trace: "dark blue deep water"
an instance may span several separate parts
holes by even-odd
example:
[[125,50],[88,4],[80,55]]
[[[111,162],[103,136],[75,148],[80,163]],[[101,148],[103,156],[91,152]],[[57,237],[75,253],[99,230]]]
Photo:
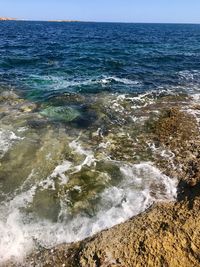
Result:
[[200,25],[140,24],[88,23],[61,23],[39,22],[0,22],[0,86],[14,88],[24,93],[26,97],[37,100],[45,100],[49,97],[65,92],[94,93],[103,92],[139,93],[149,90],[169,89],[178,88],[178,90],[198,90],[200,83]]

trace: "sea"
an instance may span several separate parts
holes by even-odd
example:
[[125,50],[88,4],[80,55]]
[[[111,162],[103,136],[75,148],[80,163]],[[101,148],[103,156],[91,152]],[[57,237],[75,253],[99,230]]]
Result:
[[185,24],[148,24],[73,22],[1,21],[0,26],[0,264],[10,261],[23,261],[25,257],[34,251],[80,240],[123,222],[144,211],[157,201],[175,201],[176,195],[177,177],[169,177],[155,164],[158,154],[170,163],[173,159],[174,155],[162,147],[158,148],[144,131],[146,123],[151,117],[156,117],[166,108],[178,105],[184,106],[192,99],[198,105],[200,93],[200,25]]

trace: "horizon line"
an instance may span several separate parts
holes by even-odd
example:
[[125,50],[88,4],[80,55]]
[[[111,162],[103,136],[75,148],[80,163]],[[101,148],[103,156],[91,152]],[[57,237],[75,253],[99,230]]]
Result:
[[[25,19],[17,18],[1,17],[0,15],[0,21],[8,22],[9,21],[31,22],[48,22],[69,23],[112,23],[137,24],[188,24],[199,25],[200,23],[200,22],[145,22],[131,21],[133,22],[127,21],[95,21],[71,19]],[[2,21],[1,18],[4,18]]]

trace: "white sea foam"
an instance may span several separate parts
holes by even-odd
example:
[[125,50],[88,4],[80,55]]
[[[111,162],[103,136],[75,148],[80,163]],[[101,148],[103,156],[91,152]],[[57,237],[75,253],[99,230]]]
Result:
[[59,90],[65,88],[73,87],[88,86],[93,85],[100,84],[104,86],[113,82],[115,82],[131,86],[140,85],[141,83],[140,81],[128,79],[126,78],[120,78],[115,76],[111,76],[95,77],[91,79],[90,78],[83,80],[67,80],[66,78],[57,76],[46,76],[48,75],[41,76],[37,75],[33,75],[31,76],[33,84],[36,88],[39,82],[43,81],[43,86],[44,88],[48,87],[48,90],[52,89],[53,90]]
[[72,142],[69,143],[69,147],[76,153],[82,155],[86,155],[89,153],[87,152],[83,149],[81,145],[78,141],[80,137],[76,138],[78,139],[72,141]]
[[0,263],[4,262],[8,260],[12,260],[13,258],[20,261],[26,256],[26,253],[30,252],[34,245],[33,238],[27,229],[30,225],[26,224],[24,220],[25,219],[22,214],[20,210],[22,208],[32,201],[34,194],[35,194],[36,186],[33,186],[31,189],[18,195],[13,199],[7,203],[4,203],[0,208]]
[[28,127],[19,127],[17,130],[17,132],[22,133],[20,132],[24,132],[28,130]]
[[180,92],[182,91],[186,93],[186,94],[190,94],[192,96],[196,95],[194,94],[199,94],[200,90],[200,71],[198,70],[184,70],[186,71],[182,71],[178,72],[179,80],[180,78],[181,84],[182,82],[184,83],[180,85],[182,86],[178,86],[177,88],[179,91]]
[[186,71],[182,71],[178,72],[178,74],[180,77],[180,79],[183,79],[187,81],[195,81],[195,80],[200,78],[200,71],[198,70],[184,70]]
[[82,155],[86,156],[85,157],[85,158],[82,163],[78,165],[73,168],[74,169],[73,173],[79,172],[82,168],[82,167],[86,165],[90,167],[94,162],[95,165],[96,160],[94,156],[94,154],[91,150],[87,150],[83,149],[81,145],[78,141],[79,137],[78,139],[74,140],[70,143],[69,142],[69,147],[76,153]]
[[22,260],[25,256],[27,252],[31,251],[31,250],[33,246],[33,240],[31,236],[28,236],[28,232],[26,232],[25,227],[22,221],[22,217],[19,210],[17,209],[13,209],[10,213],[6,219],[4,223],[1,219],[0,222],[0,263],[4,262],[13,258],[17,258],[17,260]]
[[108,77],[103,80],[105,81],[109,81],[107,82],[112,81],[113,81],[128,85],[137,85],[141,84],[141,82],[137,80],[132,80],[125,78],[121,78],[113,76],[109,77]]
[[18,136],[13,132],[9,130],[1,129],[0,130],[0,158],[10,149],[14,142],[18,140],[21,140],[24,139]]
[[72,164],[71,162],[67,161],[63,161],[62,163],[55,168],[51,175],[46,178],[45,180],[41,181],[39,185],[44,189],[48,189],[49,187],[54,190],[55,190],[55,178],[58,178],[60,180],[60,184],[67,184],[69,178],[68,177],[65,173],[69,170]]
[[[195,108],[196,104],[197,106],[199,105],[200,93],[199,95],[195,94],[195,97],[194,97],[192,102],[193,106],[192,105],[183,109],[183,111],[188,113],[194,117],[198,124],[199,126],[200,120],[200,110],[197,108]],[[200,130],[200,125],[199,128]]]
[[[61,204],[62,209],[59,218],[65,218],[56,223],[46,220],[28,217],[23,212],[23,208],[27,206],[32,202],[37,186],[33,185],[29,190],[21,193],[0,207],[0,263],[13,258],[21,261],[37,244],[47,247],[50,247],[65,242],[71,242],[79,240],[92,235],[103,229],[111,227],[126,220],[135,215],[143,211],[151,205],[154,201],[167,200],[173,200],[176,196],[176,181],[164,175],[155,167],[149,162],[138,164],[123,164],[116,162],[117,165],[121,164],[120,170],[124,178],[117,186],[111,186],[105,189],[99,196],[100,201],[96,205],[97,214],[92,217],[80,214],[72,218],[68,215],[66,207]],[[71,168],[70,162],[64,162],[56,167],[51,177],[62,176],[64,172]],[[163,186],[154,188],[154,184]],[[81,187],[76,188],[81,192]]]
[[[117,112],[122,113],[126,115],[131,115],[131,117],[132,117],[131,113],[132,112],[123,107],[126,100],[129,104],[131,109],[133,110],[137,110],[148,105],[154,104],[156,100],[156,95],[154,91],[153,91],[145,93],[135,96],[131,96],[127,94],[119,94],[114,100],[112,99],[110,104],[111,105],[109,106]],[[136,121],[139,118],[133,117],[135,118],[131,118]]]

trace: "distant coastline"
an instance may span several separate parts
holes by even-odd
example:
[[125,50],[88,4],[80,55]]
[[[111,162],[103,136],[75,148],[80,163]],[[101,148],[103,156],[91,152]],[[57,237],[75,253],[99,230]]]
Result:
[[0,17],[0,21],[9,21],[16,20],[18,19],[5,17]]
[[[28,20],[24,19],[20,19],[5,17],[0,17],[0,21],[31,21],[27,19]],[[45,20],[48,22],[64,22],[68,23],[75,22],[82,22],[78,20]]]
[[72,22],[80,22],[82,21],[74,20],[48,20],[48,22],[69,22],[67,23]]
[[184,25],[200,25],[200,23],[184,22],[141,22],[137,21],[133,22],[127,21],[91,21],[83,20],[85,21],[79,20],[71,20],[61,19],[49,20],[31,19],[16,18],[4,17],[0,17],[0,21],[26,21],[39,22],[37,21],[44,22],[57,22],[76,23],[96,23],[112,23],[135,24],[167,24]]

